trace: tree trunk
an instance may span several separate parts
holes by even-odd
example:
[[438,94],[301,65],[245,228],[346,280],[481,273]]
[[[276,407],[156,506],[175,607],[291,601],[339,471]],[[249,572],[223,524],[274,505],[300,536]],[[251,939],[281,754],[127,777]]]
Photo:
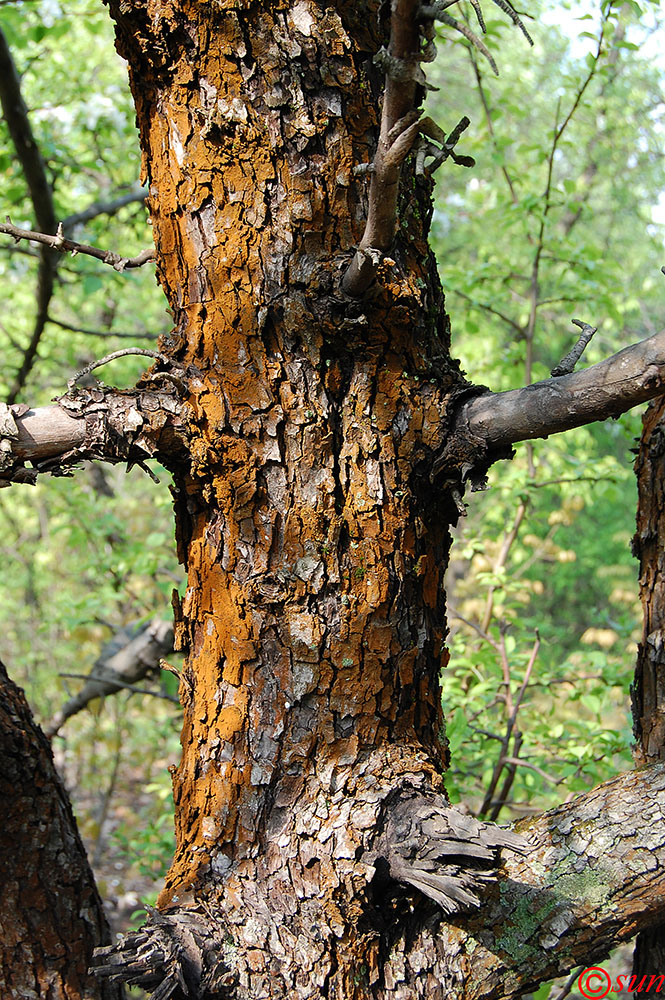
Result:
[[[190,395],[178,418],[189,441],[189,456],[160,455],[173,472],[178,548],[189,575],[185,599],[174,598],[176,643],[186,654],[180,690],[184,711],[181,764],[173,773],[177,850],[158,905],[146,927],[103,955],[99,972],[174,996],[364,1000],[382,998],[509,996],[592,955],[660,912],[660,837],[650,834],[646,800],[664,798],[660,767],[579,800],[529,830],[534,857],[512,863],[491,905],[477,917],[460,917],[494,881],[500,846],[523,850],[525,843],[446,808],[443,778],[448,752],[437,679],[446,660],[443,576],[464,480],[474,465],[488,463],[487,446],[470,428],[453,427],[458,403],[473,392],[450,357],[449,325],[427,238],[431,182],[405,169],[395,245],[363,300],[345,294],[340,284],[363,233],[369,183],[352,172],[375,155],[381,82],[372,58],[386,38],[387,3],[346,0],[324,7],[312,0],[236,3],[109,0],[120,50],[129,63],[157,251],[158,276],[171,308],[175,327],[160,349],[188,374]],[[594,836],[614,851],[616,867],[594,852]]]
[[380,81],[371,57],[380,46],[379,3],[338,3],[334,9],[300,2],[238,6],[111,3],[121,52],[129,60],[162,284],[176,324],[170,342],[160,345],[181,363],[199,368],[189,406],[191,463],[174,467],[179,552],[188,569],[188,591],[176,611],[176,642],[188,653],[180,688],[185,712],[182,762],[173,777],[178,847],[159,906],[200,893],[228,921],[237,972],[257,996],[315,996],[364,997],[377,978],[381,940],[366,918],[372,869],[358,857],[372,846],[386,801],[406,788],[440,793],[447,752],[437,679],[446,657],[443,576],[456,508],[449,494],[431,484],[428,472],[445,439],[446,410],[466,384],[449,356],[449,326],[420,214],[429,210],[430,183],[411,178],[394,259],[385,262],[371,298],[358,304],[338,288],[366,213],[365,185],[351,173],[355,164],[367,160],[376,143]]
[[[660,398],[649,406],[644,416],[642,436],[636,466],[638,485],[637,529],[634,541],[634,551],[640,562],[640,593],[643,609],[643,633],[639,648],[632,694],[636,764],[642,764],[665,760],[665,398]],[[637,937],[634,955],[633,973],[637,976],[660,974],[665,968],[665,924],[659,924],[649,928]]]
[[2,759],[0,790],[3,806],[0,828],[0,869],[3,873],[0,901],[0,992],[3,998],[70,1000],[120,1000],[121,990],[108,984],[100,984],[88,971],[95,948],[109,941],[109,933],[102,907],[64,788],[54,768],[50,745],[33,720],[22,692],[11,681],[0,663],[0,755]]

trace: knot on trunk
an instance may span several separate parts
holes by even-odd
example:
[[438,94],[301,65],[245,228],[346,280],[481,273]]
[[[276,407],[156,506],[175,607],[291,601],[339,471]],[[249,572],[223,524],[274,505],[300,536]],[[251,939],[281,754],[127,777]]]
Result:
[[395,804],[389,814],[378,852],[388,863],[391,877],[397,881],[410,884],[435,901],[450,915],[480,905],[480,892],[496,878],[500,860],[500,852],[503,847],[523,854],[527,852],[529,845],[521,836],[492,824],[484,823],[447,804],[441,798],[414,795]]

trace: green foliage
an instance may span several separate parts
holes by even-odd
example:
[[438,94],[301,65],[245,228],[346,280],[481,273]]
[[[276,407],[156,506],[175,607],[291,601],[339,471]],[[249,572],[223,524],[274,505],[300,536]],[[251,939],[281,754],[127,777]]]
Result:
[[[446,170],[434,220],[434,239],[453,322],[454,345],[472,379],[499,391],[545,377],[578,337],[569,319],[576,316],[600,328],[582,363],[593,362],[659,329],[663,229],[657,209],[665,181],[665,160],[661,153],[663,117],[663,70],[640,48],[651,25],[652,6],[605,5],[580,16],[581,35],[568,39],[558,27],[569,6],[529,5],[539,24],[530,29],[536,43],[533,58],[499,20],[488,24],[488,34],[498,56],[502,78],[485,80],[485,70],[465,43],[454,45],[455,56],[438,62],[440,94],[431,98],[430,112],[439,120],[467,113],[472,120],[465,147],[478,161],[474,172]],[[639,431],[638,415],[631,414],[616,422],[577,429],[560,438],[520,447],[514,462],[493,468],[488,492],[473,497],[455,549],[450,574],[451,662],[444,679],[444,703],[451,716],[447,730],[454,754],[448,785],[453,795],[481,808],[499,756],[518,758],[518,764],[504,763],[493,797],[496,812],[506,776],[514,775],[503,801],[513,817],[542,808],[630,766],[631,733],[628,688],[632,675],[639,624],[635,565],[629,552],[636,500],[630,450]],[[537,631],[542,640],[507,748],[502,745],[510,716],[506,693],[509,681],[512,702],[522,683]]]

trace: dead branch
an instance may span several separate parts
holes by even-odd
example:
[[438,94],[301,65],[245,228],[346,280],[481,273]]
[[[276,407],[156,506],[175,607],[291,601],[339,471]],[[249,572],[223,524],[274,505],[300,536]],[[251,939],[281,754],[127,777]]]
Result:
[[551,371],[552,377],[559,377],[573,372],[577,363],[581,358],[586,348],[597,331],[597,328],[576,319],[570,321],[582,331],[578,340],[573,347]]
[[0,487],[18,483],[35,483],[38,473],[45,472],[54,475],[64,475],[85,459],[137,464],[145,469],[145,461],[150,458],[178,459],[186,457],[187,441],[181,418],[182,404],[180,391],[175,391],[170,373],[154,373],[149,391],[134,390],[122,391],[98,384],[92,387],[74,387],[54,406],[31,409],[24,405],[0,406]]
[[156,618],[138,629],[121,630],[103,648],[81,690],[63,705],[44,728],[46,735],[51,737],[57,733],[67,719],[83,709],[90,701],[116,692],[122,689],[136,690],[135,683],[159,668],[160,659],[173,650],[173,624]]
[[8,220],[4,223],[0,223],[0,232],[10,236],[15,240],[27,240],[39,243],[55,251],[62,253],[82,254],[90,256],[113,267],[115,271],[122,272],[127,269],[137,268],[154,259],[155,253],[154,249],[147,248],[134,257],[124,257],[113,251],[107,251],[63,237],[63,223],[58,225],[56,236],[22,229],[15,226]]

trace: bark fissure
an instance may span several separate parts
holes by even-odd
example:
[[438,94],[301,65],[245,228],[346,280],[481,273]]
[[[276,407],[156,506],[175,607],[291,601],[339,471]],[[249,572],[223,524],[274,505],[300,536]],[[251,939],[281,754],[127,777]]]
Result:
[[[184,717],[181,763],[173,772],[177,849],[153,922],[102,959],[108,975],[196,995],[307,1000],[510,995],[559,968],[589,945],[591,927],[599,928],[602,945],[641,919],[624,841],[611,821],[612,843],[625,861],[613,882],[599,870],[593,851],[572,847],[566,822],[587,823],[599,839],[607,819],[600,807],[634,788],[661,796],[660,775],[629,776],[619,790],[584,799],[529,830],[534,849],[523,863],[511,859],[482,912],[447,923],[440,906],[398,881],[408,868],[421,887],[448,877],[389,841],[390,813],[406,800],[446,807],[443,774],[449,758],[437,679],[447,660],[443,575],[464,478],[515,439],[493,440],[472,400],[463,409],[468,427],[448,448],[463,395],[473,393],[450,356],[450,329],[427,237],[430,185],[406,162],[393,255],[380,263],[371,292],[359,303],[339,291],[339,263],[352,256],[367,216],[366,198],[352,171],[378,143],[380,74],[371,59],[381,46],[380,3],[341,2],[324,10],[312,0],[244,4],[109,0],[121,52],[129,62],[156,245],[157,273],[174,318],[174,331],[160,342],[160,351],[191,373],[185,412],[187,449],[173,466],[178,550],[189,576],[184,598],[174,598],[176,645],[186,653],[180,689]],[[570,884],[589,867],[607,889],[607,903],[541,884],[557,863]],[[538,926],[519,927],[511,915],[533,907],[550,926],[553,944],[540,943]],[[646,835],[645,813],[635,799],[636,836]],[[638,854],[650,887],[660,877],[646,865],[644,840]],[[525,948],[532,972],[519,971]],[[488,975],[471,974],[479,959]],[[622,897],[629,909],[617,919]]]

